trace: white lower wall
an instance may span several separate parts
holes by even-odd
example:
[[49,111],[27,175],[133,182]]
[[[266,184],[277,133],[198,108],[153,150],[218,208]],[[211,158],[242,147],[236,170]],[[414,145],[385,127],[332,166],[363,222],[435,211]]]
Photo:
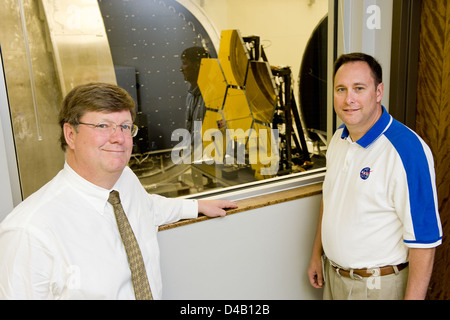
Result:
[[244,212],[159,232],[164,299],[204,299],[208,300],[225,299],[268,300],[283,299],[321,299],[322,293],[320,289],[315,289],[310,286],[306,272],[309,262],[320,207],[321,195],[317,195]]

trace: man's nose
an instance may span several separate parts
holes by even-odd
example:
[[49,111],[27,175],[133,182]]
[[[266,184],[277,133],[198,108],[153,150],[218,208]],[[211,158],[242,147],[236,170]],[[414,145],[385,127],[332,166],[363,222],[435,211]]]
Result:
[[346,99],[345,99],[347,104],[349,104],[349,105],[354,103],[355,102],[355,98],[353,93],[349,90],[350,91],[347,91]]
[[116,125],[115,128],[112,133],[110,137],[110,140],[114,141],[123,142],[125,139],[125,134],[120,126]]

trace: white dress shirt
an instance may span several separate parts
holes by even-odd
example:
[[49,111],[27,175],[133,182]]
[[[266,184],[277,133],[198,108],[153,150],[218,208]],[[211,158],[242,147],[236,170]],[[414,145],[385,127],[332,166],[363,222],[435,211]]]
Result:
[[[126,253],[117,226],[112,206],[107,201],[110,191],[94,185],[81,177],[66,164],[63,169],[48,183],[16,207],[0,225],[0,298],[6,299],[135,299]],[[119,192],[123,208],[127,215],[141,249],[154,299],[162,299],[162,287],[159,252],[157,237],[158,226],[184,219],[198,217],[198,205],[196,200],[169,199],[156,195],[149,195],[142,186],[139,180],[130,168],[126,167],[113,189]]]

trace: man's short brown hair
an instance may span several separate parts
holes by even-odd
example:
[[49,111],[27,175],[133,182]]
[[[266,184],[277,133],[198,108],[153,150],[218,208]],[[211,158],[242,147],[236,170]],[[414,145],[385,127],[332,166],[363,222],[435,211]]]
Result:
[[335,62],[334,67],[334,76],[335,76],[339,68],[343,65],[347,63],[354,62],[366,62],[370,68],[372,73],[372,76],[374,80],[375,88],[376,89],[378,85],[382,82],[382,68],[379,62],[373,57],[367,54],[359,52],[352,52],[354,53],[345,54],[341,55]]
[[67,94],[62,103],[62,107],[59,114],[59,122],[61,129],[61,134],[60,139],[61,147],[65,152],[67,145],[63,129],[65,123],[68,123],[75,127],[80,124],[80,120],[86,112],[100,112],[109,113],[129,110],[133,121],[136,117],[135,102],[127,91],[113,84],[105,83],[89,83],[75,87]]

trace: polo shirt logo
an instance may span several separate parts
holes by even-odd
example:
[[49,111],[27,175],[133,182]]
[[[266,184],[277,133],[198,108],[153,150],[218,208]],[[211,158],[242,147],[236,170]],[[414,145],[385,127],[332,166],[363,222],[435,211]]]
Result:
[[369,167],[366,167],[362,169],[360,173],[360,178],[363,180],[367,180],[369,177],[371,172],[372,172]]

